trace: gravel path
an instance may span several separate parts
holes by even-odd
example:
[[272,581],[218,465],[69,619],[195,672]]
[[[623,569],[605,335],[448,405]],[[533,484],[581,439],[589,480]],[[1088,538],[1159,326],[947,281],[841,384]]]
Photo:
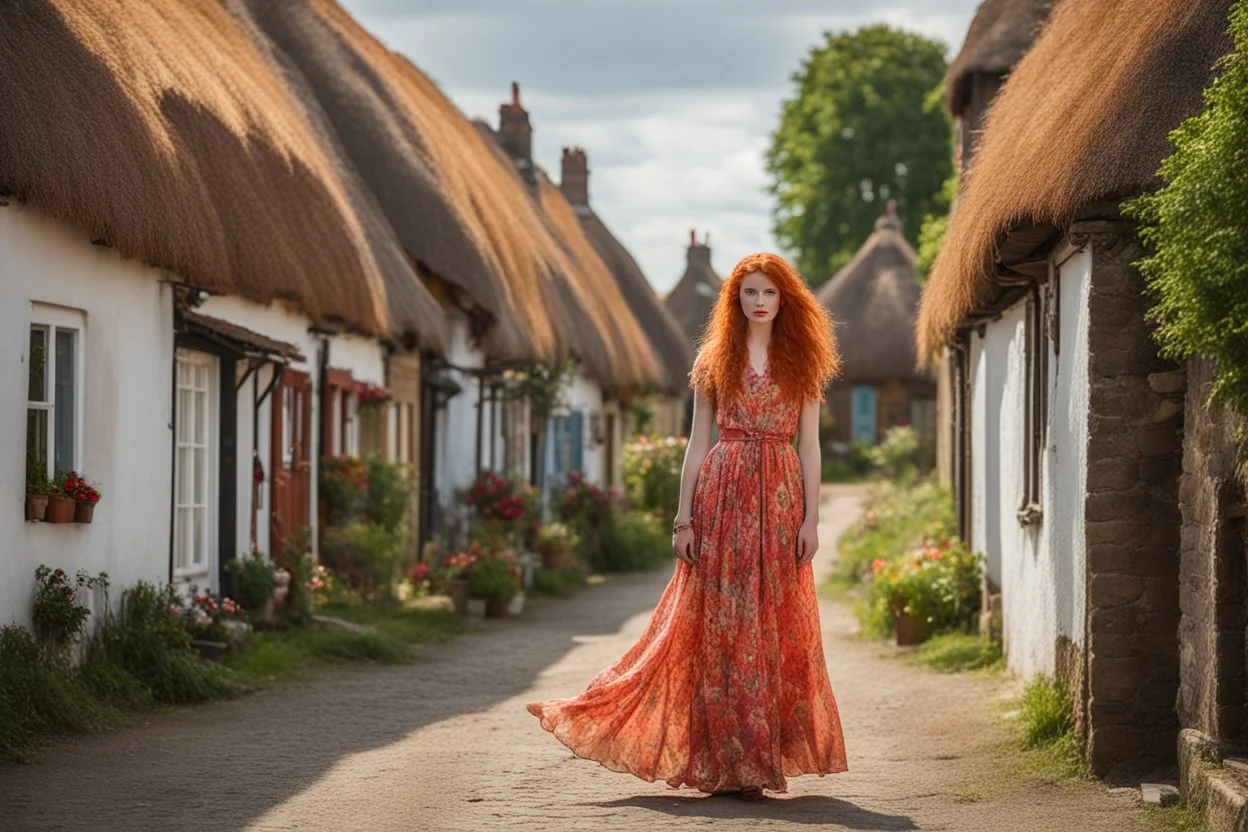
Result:
[[[613,579],[566,601],[534,602],[518,620],[488,623],[483,632],[429,650],[412,665],[345,673],[324,681],[161,717],[134,728],[59,742],[31,766],[0,766],[0,830],[371,830],[565,830],[796,829],[905,830],[1115,832],[1150,829],[1130,797],[1091,783],[1048,782],[1009,774],[1016,759],[1002,748],[1003,732],[990,716],[991,703],[1009,693],[1009,682],[937,675],[890,659],[888,648],[855,640],[848,610],[826,601],[822,607],[826,651],[847,737],[849,773],[792,779],[789,794],[751,803],[648,784],[573,757],[524,711],[526,701],[573,694],[638,637],[669,573],[665,571]],[[830,487],[824,496],[819,572],[828,570],[836,537],[856,512],[858,491]]]

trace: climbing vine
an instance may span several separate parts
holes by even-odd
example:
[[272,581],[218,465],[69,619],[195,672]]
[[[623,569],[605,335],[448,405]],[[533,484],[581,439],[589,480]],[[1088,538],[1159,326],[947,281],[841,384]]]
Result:
[[1181,124],[1170,136],[1174,150],[1158,171],[1165,184],[1159,191],[1128,203],[1124,210],[1137,221],[1148,255],[1138,263],[1154,302],[1149,316],[1157,325],[1155,337],[1164,356],[1176,359],[1206,357],[1214,363],[1214,379],[1210,399],[1225,402],[1241,413],[1248,413],[1248,0],[1236,0],[1232,8],[1230,30],[1236,48],[1218,66],[1218,77],[1205,93],[1205,111]]

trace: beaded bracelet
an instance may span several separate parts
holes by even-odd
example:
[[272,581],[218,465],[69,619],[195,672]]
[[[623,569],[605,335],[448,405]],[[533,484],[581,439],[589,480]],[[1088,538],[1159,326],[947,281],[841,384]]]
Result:
[[693,527],[692,521],[680,522],[673,521],[673,534],[679,533],[679,532]]

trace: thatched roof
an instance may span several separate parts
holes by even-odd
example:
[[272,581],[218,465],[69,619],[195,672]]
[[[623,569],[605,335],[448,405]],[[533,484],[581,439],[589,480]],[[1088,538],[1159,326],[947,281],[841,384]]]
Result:
[[657,295],[634,258],[592,210],[585,206],[578,209],[577,214],[585,232],[598,254],[613,274],[620,291],[634,317],[640,324],[662,366],[661,386],[666,393],[682,393],[688,388],[688,374],[693,362],[693,352],[688,338]]
[[284,3],[247,0],[262,28],[300,70],[328,116],[346,152],[377,201],[408,255],[421,267],[457,288],[472,306],[485,310],[493,320],[481,342],[491,358],[524,360],[551,357],[585,347],[555,327],[552,282],[563,257],[510,163],[418,68],[386,48],[331,0]]
[[682,278],[664,299],[665,306],[691,343],[696,343],[701,337],[724,282],[711,266],[711,250],[708,242],[698,243],[695,233],[691,231],[690,244],[687,250],[687,266]]
[[578,340],[591,354],[581,354],[598,377],[628,389],[639,389],[648,384],[663,384],[664,376],[660,363],[642,327],[632,311],[613,275],[586,233],[577,214],[556,185],[540,169],[536,171],[540,204],[554,233],[572,262],[572,267],[566,270],[568,293],[578,309],[570,309],[564,325],[583,329]]
[[1007,75],[1028,50],[1056,0],[985,0],[980,5],[971,23],[961,49],[946,73],[947,104],[954,114],[961,110],[969,94],[971,77],[977,74]]
[[1015,69],[988,114],[983,140],[958,200],[942,250],[924,292],[918,326],[919,354],[926,356],[948,339],[971,311],[992,302],[993,288],[988,276],[994,271],[1008,232],[1039,228],[1062,229],[1086,207],[1103,200],[1119,200],[1157,187],[1157,167],[1170,150],[1166,135],[1184,119],[1198,112],[1216,61],[1231,49],[1227,33],[1229,0],[1120,0],[1116,2],[1064,1],[1054,10],[1038,41]]
[[441,328],[432,299],[417,288],[400,297],[389,293],[413,275],[390,273],[394,266],[372,248],[384,233],[358,211],[358,193],[343,176],[343,169],[276,67],[239,22],[218,3],[112,2],[105,0],[31,1],[6,6],[0,37],[0,113],[0,188],[45,213],[85,228],[93,239],[208,291],[237,294],[259,303],[288,300],[318,321],[335,322],[368,335],[392,335],[411,328],[432,346]]
[[845,383],[898,381],[917,382],[930,380],[916,368],[914,329],[920,295],[916,265],[917,255],[902,234],[895,217],[883,216],[877,222],[873,232],[851,260],[830,280],[817,290],[816,297],[831,313],[837,325],[837,341],[842,357],[842,371],[837,381]]

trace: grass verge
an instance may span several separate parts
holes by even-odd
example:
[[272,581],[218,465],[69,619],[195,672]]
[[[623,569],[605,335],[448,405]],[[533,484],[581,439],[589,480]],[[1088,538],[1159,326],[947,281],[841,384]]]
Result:
[[1150,821],[1159,832],[1206,832],[1207,827],[1202,816],[1194,810],[1185,806],[1174,806],[1163,808],[1151,806],[1147,808],[1147,815]]
[[957,632],[935,635],[907,658],[912,663],[942,673],[982,672],[987,673],[999,672],[1004,669],[1004,660],[999,646],[992,640],[983,636]]
[[1087,779],[1092,776],[1083,751],[1082,740],[1074,731],[1072,702],[1060,685],[1050,677],[1040,675],[1027,684],[1017,701],[1012,721],[1017,745],[1023,750],[1024,754],[1018,770],[1019,774],[1052,780],[1071,779]]

